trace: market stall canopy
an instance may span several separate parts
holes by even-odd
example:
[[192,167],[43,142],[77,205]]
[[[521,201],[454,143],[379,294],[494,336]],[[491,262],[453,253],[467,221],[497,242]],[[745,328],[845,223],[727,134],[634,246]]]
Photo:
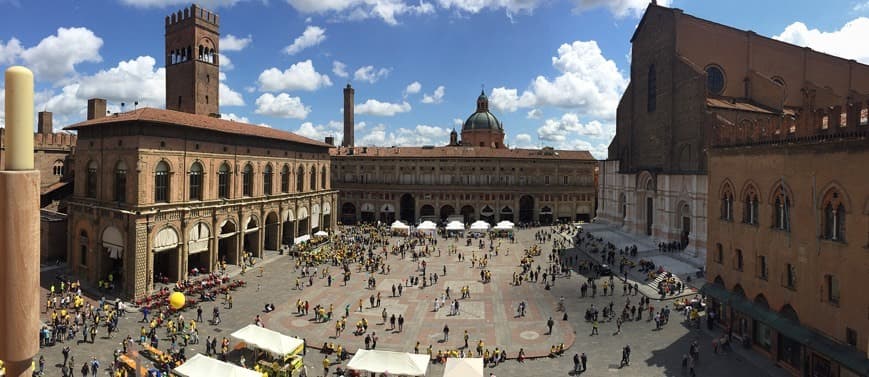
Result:
[[197,354],[181,365],[173,369],[173,373],[183,377],[214,377],[218,376],[225,377],[261,377],[260,373],[229,363],[217,360],[201,354]]
[[316,236],[321,237],[329,236],[328,235],[328,233],[324,231],[321,230],[313,234]]
[[465,227],[463,223],[459,221],[453,221],[449,223],[448,223],[446,227],[447,230],[465,230]]
[[498,224],[493,228],[494,230],[505,231],[509,231],[513,230],[513,225],[503,224]]
[[490,225],[490,224],[484,221],[480,220],[478,220],[471,225],[471,230],[484,231],[489,229]]
[[278,332],[251,324],[231,334],[232,337],[244,342],[249,345],[271,353],[277,355],[292,355],[301,351],[305,342],[300,339],[284,335]]
[[417,228],[417,229],[422,230],[433,230],[437,228],[437,226],[434,222],[430,221],[423,221]]
[[426,374],[430,356],[426,355],[414,354],[398,352],[359,349],[347,365],[348,369],[366,371],[374,373],[387,373],[390,375],[403,375],[420,376]]
[[508,220],[503,220],[497,223],[498,226],[502,225],[506,225],[512,228],[515,224],[512,222]]
[[391,226],[392,229],[409,229],[409,226],[405,224],[400,221],[395,221]]
[[484,367],[483,358],[447,358],[447,360],[443,376],[446,377],[483,377],[484,373]]

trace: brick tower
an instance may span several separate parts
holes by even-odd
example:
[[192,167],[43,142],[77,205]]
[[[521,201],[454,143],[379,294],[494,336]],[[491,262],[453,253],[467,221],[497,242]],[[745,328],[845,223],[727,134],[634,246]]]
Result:
[[344,99],[344,136],[342,146],[345,147],[354,147],[354,103],[355,91],[349,84],[343,89]]
[[166,109],[204,115],[219,114],[219,62],[218,58],[219,28],[219,15],[195,5],[165,17],[166,95]]

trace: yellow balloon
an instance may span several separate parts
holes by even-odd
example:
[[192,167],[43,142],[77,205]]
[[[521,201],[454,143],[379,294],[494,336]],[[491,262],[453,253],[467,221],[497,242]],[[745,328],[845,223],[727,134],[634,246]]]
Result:
[[169,297],[169,305],[171,309],[177,310],[182,308],[185,304],[185,297],[183,293],[179,292],[173,292]]

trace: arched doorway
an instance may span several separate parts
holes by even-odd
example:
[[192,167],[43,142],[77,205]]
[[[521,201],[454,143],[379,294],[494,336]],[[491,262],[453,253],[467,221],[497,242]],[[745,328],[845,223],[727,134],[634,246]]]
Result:
[[374,204],[369,203],[363,203],[361,209],[361,223],[373,223],[377,220],[375,214],[376,213]]
[[252,256],[261,257],[261,245],[259,241],[260,224],[258,219],[252,214],[248,219],[244,230],[243,247],[242,251],[251,254]]
[[461,211],[462,217],[463,215],[463,220],[466,224],[472,222],[476,220],[475,214],[475,210],[472,206],[468,205],[462,207]]
[[123,258],[125,251],[125,240],[120,230],[113,226],[108,226],[103,232],[101,237],[102,245],[102,253],[100,253],[100,270],[98,278],[110,281],[117,287],[123,287]]
[[162,283],[177,282],[180,277],[180,259],[179,250],[180,240],[177,232],[174,228],[167,226],[159,231],[156,235],[153,244],[153,268],[154,282]]
[[500,221],[509,221],[513,222],[514,216],[512,208],[508,206],[504,206],[500,211],[499,218]]
[[[802,344],[780,332],[778,332],[778,360],[787,364],[796,369],[801,369],[800,361],[802,360]],[[792,306],[786,303],[779,312],[781,316],[787,319],[796,325],[799,324],[799,318],[796,312]]]
[[279,247],[278,242],[278,236],[280,224],[278,220],[278,216],[276,212],[271,212],[266,216],[265,227],[265,231],[264,250],[277,251]]
[[539,216],[539,222],[543,225],[548,225],[552,224],[553,220],[553,212],[550,206],[545,206],[541,208]]
[[680,236],[680,240],[682,248],[687,247],[690,237],[691,227],[691,217],[690,208],[687,203],[683,203],[679,208],[679,216],[681,231]]
[[320,229],[320,220],[321,210],[320,205],[315,203],[311,208],[311,234],[317,233]]
[[395,209],[393,205],[389,204],[384,204],[380,210],[380,222],[388,225],[393,223],[396,219],[395,214]]
[[328,231],[331,229],[331,203],[327,202],[323,204],[323,221],[322,219],[321,229]]
[[294,244],[295,230],[294,231],[295,219],[295,211],[292,209],[284,209],[283,219],[282,240],[282,245],[290,246]]
[[224,220],[224,221],[220,228],[220,232],[218,236],[218,260],[230,264],[238,264],[238,253],[237,248],[238,240],[237,238],[239,233],[236,224],[231,220]]
[[435,211],[434,207],[431,205],[425,204],[427,205],[423,205],[420,209],[420,220],[436,220]]
[[491,224],[495,224],[495,213],[494,209],[490,206],[489,205],[485,205],[481,210],[480,215],[480,220],[482,220],[487,222]]
[[519,222],[529,224],[534,222],[534,211],[535,201],[533,197],[529,195],[525,195],[520,198],[519,205]]
[[209,247],[211,236],[210,230],[206,223],[202,222],[198,222],[191,227],[188,232],[187,253],[188,253],[187,268],[188,272],[194,268],[203,273],[211,270],[211,255]]
[[[349,202],[347,202],[342,205],[341,214],[342,212],[341,219],[342,224],[347,225],[356,225],[356,208],[354,204]],[[371,212],[371,216],[373,219],[373,212]]]
[[455,210],[453,206],[449,205],[445,205],[441,207],[440,212],[440,218],[442,222],[446,222],[449,217],[454,215],[455,214]]
[[654,217],[654,202],[655,186],[652,178],[647,172],[642,189],[637,195],[642,197],[644,203],[642,213],[645,233],[650,236],[653,235]]
[[298,223],[297,238],[310,234],[308,227],[309,225],[309,221],[308,210],[304,207],[300,207],[297,211],[297,221]]
[[407,193],[402,195],[400,199],[400,219],[406,223],[411,224],[415,223],[416,216],[415,213],[415,198],[411,194]]

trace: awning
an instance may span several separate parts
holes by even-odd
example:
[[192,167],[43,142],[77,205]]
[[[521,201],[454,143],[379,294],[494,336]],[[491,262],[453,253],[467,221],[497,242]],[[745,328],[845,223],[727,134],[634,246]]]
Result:
[[869,361],[864,354],[849,346],[840,343],[784,317],[780,314],[751,302],[744,297],[733,293],[720,285],[710,283],[703,286],[700,292],[731,305],[733,309],[765,324],[774,329],[783,336],[791,339],[818,353],[827,357],[859,375],[869,375]]

